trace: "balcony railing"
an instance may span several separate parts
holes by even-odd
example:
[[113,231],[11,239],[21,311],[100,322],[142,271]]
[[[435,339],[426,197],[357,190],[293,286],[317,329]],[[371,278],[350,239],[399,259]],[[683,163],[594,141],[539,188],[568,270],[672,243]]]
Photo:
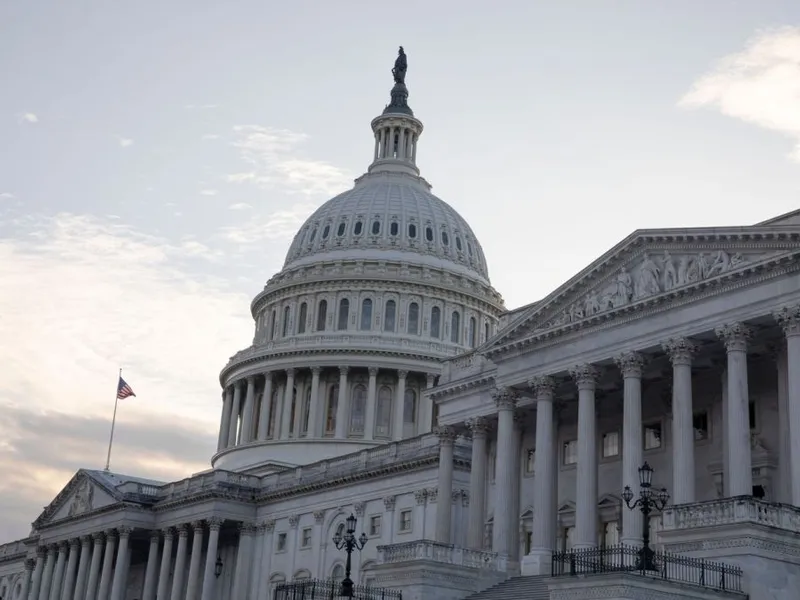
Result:
[[429,540],[418,540],[377,547],[379,564],[399,563],[417,560],[423,560],[459,566],[505,572],[507,563],[495,553],[462,548],[451,544],[441,543]]
[[626,573],[698,586],[709,589],[742,593],[742,569],[731,565],[652,550],[648,560],[642,560],[642,549],[638,547],[620,545],[616,546],[557,552],[552,557],[552,577],[584,575],[603,573]]
[[273,600],[337,600],[350,597],[354,600],[402,600],[402,592],[395,590],[370,586],[354,585],[352,596],[342,596],[341,591],[341,582],[332,580],[318,580],[310,579],[277,584],[273,594]]
[[792,506],[764,501],[748,496],[742,496],[666,507],[662,515],[662,531],[678,531],[711,526],[744,524],[749,523],[782,529],[795,533],[800,533],[800,509]]

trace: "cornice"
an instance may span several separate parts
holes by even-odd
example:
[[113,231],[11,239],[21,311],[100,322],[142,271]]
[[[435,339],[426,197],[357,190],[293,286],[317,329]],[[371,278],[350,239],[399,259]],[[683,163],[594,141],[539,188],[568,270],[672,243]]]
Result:
[[494,386],[495,382],[495,373],[490,374],[479,374],[450,383],[439,386],[433,391],[428,394],[433,400],[441,399],[461,393],[474,390],[477,388],[490,388]]

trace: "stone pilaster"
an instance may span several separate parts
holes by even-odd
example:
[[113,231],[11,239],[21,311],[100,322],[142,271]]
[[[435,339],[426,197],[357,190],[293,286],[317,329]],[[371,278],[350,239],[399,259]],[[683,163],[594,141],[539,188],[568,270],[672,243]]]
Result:
[[[439,453],[438,484],[439,492],[443,498],[448,498],[452,491],[453,477],[453,471],[454,445],[457,435],[451,427],[439,427],[434,431],[439,439]],[[446,501],[438,503],[436,514],[436,541],[447,544],[451,543],[452,504]]]
[[262,441],[267,440],[269,435],[269,422],[272,417],[271,413],[272,407],[273,385],[273,373],[268,371],[264,375],[264,386],[260,401],[259,419],[257,429],[257,440]]
[[365,416],[365,422],[364,439],[369,440],[374,440],[374,435],[375,421],[376,405],[377,377],[379,369],[376,367],[369,367],[368,372],[369,376],[367,394],[367,398]]
[[280,426],[280,435],[275,437],[282,440],[289,439],[292,425],[292,406],[295,399],[294,389],[295,385],[295,369],[289,367],[286,371],[287,380],[284,392],[282,415]]
[[312,438],[318,438],[322,436],[322,422],[321,417],[322,411],[320,410],[324,403],[320,398],[319,390],[320,376],[322,371],[322,367],[312,367],[311,370],[312,375],[311,386],[309,412],[307,437]]
[[337,405],[335,429],[335,437],[338,439],[346,439],[349,424],[348,413],[348,372],[349,368],[346,366],[339,366],[340,375]]
[[393,433],[393,440],[403,440],[404,426],[404,407],[405,393],[407,381],[408,371],[404,370],[398,370],[398,382],[396,390],[396,397],[394,403],[394,415],[392,419]]

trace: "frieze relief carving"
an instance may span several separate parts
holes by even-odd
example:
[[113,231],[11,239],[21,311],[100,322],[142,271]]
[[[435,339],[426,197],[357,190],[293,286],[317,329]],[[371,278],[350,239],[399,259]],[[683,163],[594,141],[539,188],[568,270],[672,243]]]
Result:
[[93,506],[94,487],[88,477],[84,477],[77,489],[75,494],[72,499],[69,507],[68,516],[75,516],[92,510]]

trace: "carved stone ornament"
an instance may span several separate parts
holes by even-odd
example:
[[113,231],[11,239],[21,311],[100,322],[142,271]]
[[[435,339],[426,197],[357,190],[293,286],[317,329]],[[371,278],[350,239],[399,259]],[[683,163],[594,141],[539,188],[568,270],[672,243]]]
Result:
[[583,364],[581,365],[577,365],[570,369],[570,374],[577,384],[579,389],[594,389],[599,378],[600,371],[593,365],[589,364]]
[[489,428],[489,424],[486,418],[482,417],[469,418],[465,423],[466,427],[470,430],[473,438],[478,437],[485,437]]
[[643,355],[637,352],[631,352],[626,352],[618,356],[614,359],[617,366],[624,377],[637,378],[641,377],[643,368],[645,361]]
[[438,496],[439,491],[438,488],[430,488],[426,490],[428,500],[431,504],[437,502]]
[[453,428],[448,426],[436,426],[433,432],[439,439],[440,444],[444,445],[448,444],[452,445],[455,441],[457,437],[457,434]]
[[318,511],[314,511],[313,515],[314,517],[315,523],[320,524],[323,522],[325,515],[326,511],[324,510],[316,510]]
[[556,380],[550,376],[536,376],[529,380],[528,385],[535,395],[537,400],[552,400],[557,384]]
[[791,336],[800,335],[800,305],[794,305],[793,307],[785,306],[773,312],[773,317],[783,329],[786,336]]
[[692,357],[697,352],[697,347],[690,339],[683,337],[677,337],[668,340],[662,344],[662,348],[668,355],[673,365],[691,365]]
[[728,352],[735,351],[746,352],[747,348],[747,343],[752,337],[753,333],[751,328],[741,323],[731,323],[720,326],[715,329],[715,333],[723,342]]
[[273,531],[274,531],[275,525],[275,520],[273,519],[269,519],[265,521],[264,520],[263,526],[264,525],[265,532],[269,533]]
[[500,386],[494,388],[491,392],[492,399],[494,400],[498,408],[498,409],[513,410],[516,406],[518,400],[518,396],[514,390],[504,386]]
[[393,511],[395,509],[396,501],[396,496],[392,495],[391,496],[387,496],[382,499],[384,504],[385,510],[389,511]]
[[68,515],[71,516],[82,514],[93,509],[93,505],[94,487],[91,481],[88,477],[84,476],[81,480],[70,503]]
[[428,493],[426,489],[415,490],[414,495],[417,505],[421,505],[425,503],[428,495]]
[[293,529],[297,527],[299,523],[300,517],[299,515],[290,515],[288,519],[289,524],[292,529],[293,527]]
[[354,503],[354,511],[356,516],[363,516],[366,506],[366,502],[362,501]]

